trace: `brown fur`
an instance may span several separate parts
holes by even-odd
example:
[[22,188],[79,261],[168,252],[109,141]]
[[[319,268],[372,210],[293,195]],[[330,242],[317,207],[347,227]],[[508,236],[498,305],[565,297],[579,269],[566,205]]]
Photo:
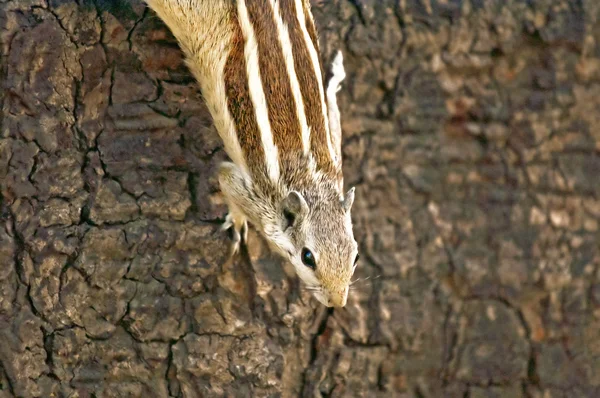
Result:
[[[308,0],[302,0],[304,13],[306,17],[306,24],[307,30],[313,44],[317,50],[317,51],[320,56],[320,51],[319,45],[318,34],[315,26],[313,17],[312,15],[310,1]],[[321,74],[320,78],[323,79],[323,72],[321,69]],[[320,57],[319,58],[319,65],[322,65]]]
[[317,80],[313,70],[308,49],[305,42],[302,37],[301,29],[296,15],[294,4],[294,0],[280,0],[281,11],[284,22],[288,25],[290,36],[295,57],[294,61],[297,75],[300,85],[308,124],[311,129],[311,152],[315,158],[318,168],[329,174],[336,175],[336,169],[334,165],[327,149],[327,144],[326,121],[323,116]]
[[226,89],[227,103],[236,127],[238,139],[251,174],[259,181],[266,180],[265,156],[260,137],[260,133],[253,105],[251,101],[246,70],[246,63],[244,55],[244,39],[237,18],[237,13],[233,10],[230,20],[233,33],[231,47],[223,72]]
[[260,70],[268,108],[268,115],[275,145],[279,148],[280,164],[284,164],[286,156],[299,156],[302,149],[302,141],[300,124],[296,110],[288,73],[286,69],[281,46],[278,40],[277,30],[272,9],[266,0],[253,0],[247,2],[250,19],[255,29],[256,40],[258,44],[259,62]]

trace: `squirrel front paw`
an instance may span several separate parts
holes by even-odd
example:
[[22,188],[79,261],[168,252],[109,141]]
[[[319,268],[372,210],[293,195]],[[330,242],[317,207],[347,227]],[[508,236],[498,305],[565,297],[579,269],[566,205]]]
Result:
[[247,221],[245,218],[237,216],[237,217],[230,211],[227,215],[225,220],[221,228],[224,231],[230,231],[232,236],[231,253],[232,256],[238,253],[240,246],[243,242],[247,242],[248,232],[248,226]]

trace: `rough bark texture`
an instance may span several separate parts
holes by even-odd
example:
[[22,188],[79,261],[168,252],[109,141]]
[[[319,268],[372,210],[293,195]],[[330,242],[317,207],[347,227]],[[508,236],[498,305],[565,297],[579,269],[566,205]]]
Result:
[[2,82],[0,125],[0,397],[151,397],[252,396],[517,397],[600,397],[600,20],[600,2],[593,0],[457,0],[315,1],[313,8],[326,61],[339,46],[344,50],[348,77],[339,97],[344,129],[344,167],[347,185],[358,186],[353,215],[362,254],[356,277],[372,279],[356,282],[346,309],[327,311],[301,289],[291,269],[270,255],[259,238],[251,233],[248,249],[237,261],[226,261],[228,238],[217,230],[226,210],[219,197],[214,168],[225,156],[200,94],[168,29],[139,1],[1,0],[0,5],[0,71]]

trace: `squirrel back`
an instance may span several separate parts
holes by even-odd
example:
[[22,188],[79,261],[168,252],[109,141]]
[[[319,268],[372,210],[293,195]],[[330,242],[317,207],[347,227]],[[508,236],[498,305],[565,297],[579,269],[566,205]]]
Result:
[[230,208],[225,226],[234,228],[234,241],[239,242],[247,230],[247,221],[254,225],[274,250],[290,260],[301,278],[325,305],[344,306],[357,254],[350,217],[350,210],[354,197],[354,188],[344,195],[341,165],[341,130],[336,94],[345,75],[340,53],[335,57],[330,83],[325,87],[319,54],[318,38],[308,0],[145,0],[171,30],[186,55],[186,62],[198,82],[226,151],[232,162],[223,164],[219,172],[220,186]]

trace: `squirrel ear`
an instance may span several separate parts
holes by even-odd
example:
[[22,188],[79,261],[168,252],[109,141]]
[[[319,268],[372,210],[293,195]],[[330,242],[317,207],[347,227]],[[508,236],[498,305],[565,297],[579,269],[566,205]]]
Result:
[[345,212],[349,212],[353,204],[355,196],[355,187],[352,187],[346,194],[342,202],[342,207]]
[[291,191],[287,196],[282,202],[283,214],[287,223],[286,228],[293,226],[297,222],[302,220],[307,214],[309,209],[307,204],[304,198],[299,192],[295,191]]

